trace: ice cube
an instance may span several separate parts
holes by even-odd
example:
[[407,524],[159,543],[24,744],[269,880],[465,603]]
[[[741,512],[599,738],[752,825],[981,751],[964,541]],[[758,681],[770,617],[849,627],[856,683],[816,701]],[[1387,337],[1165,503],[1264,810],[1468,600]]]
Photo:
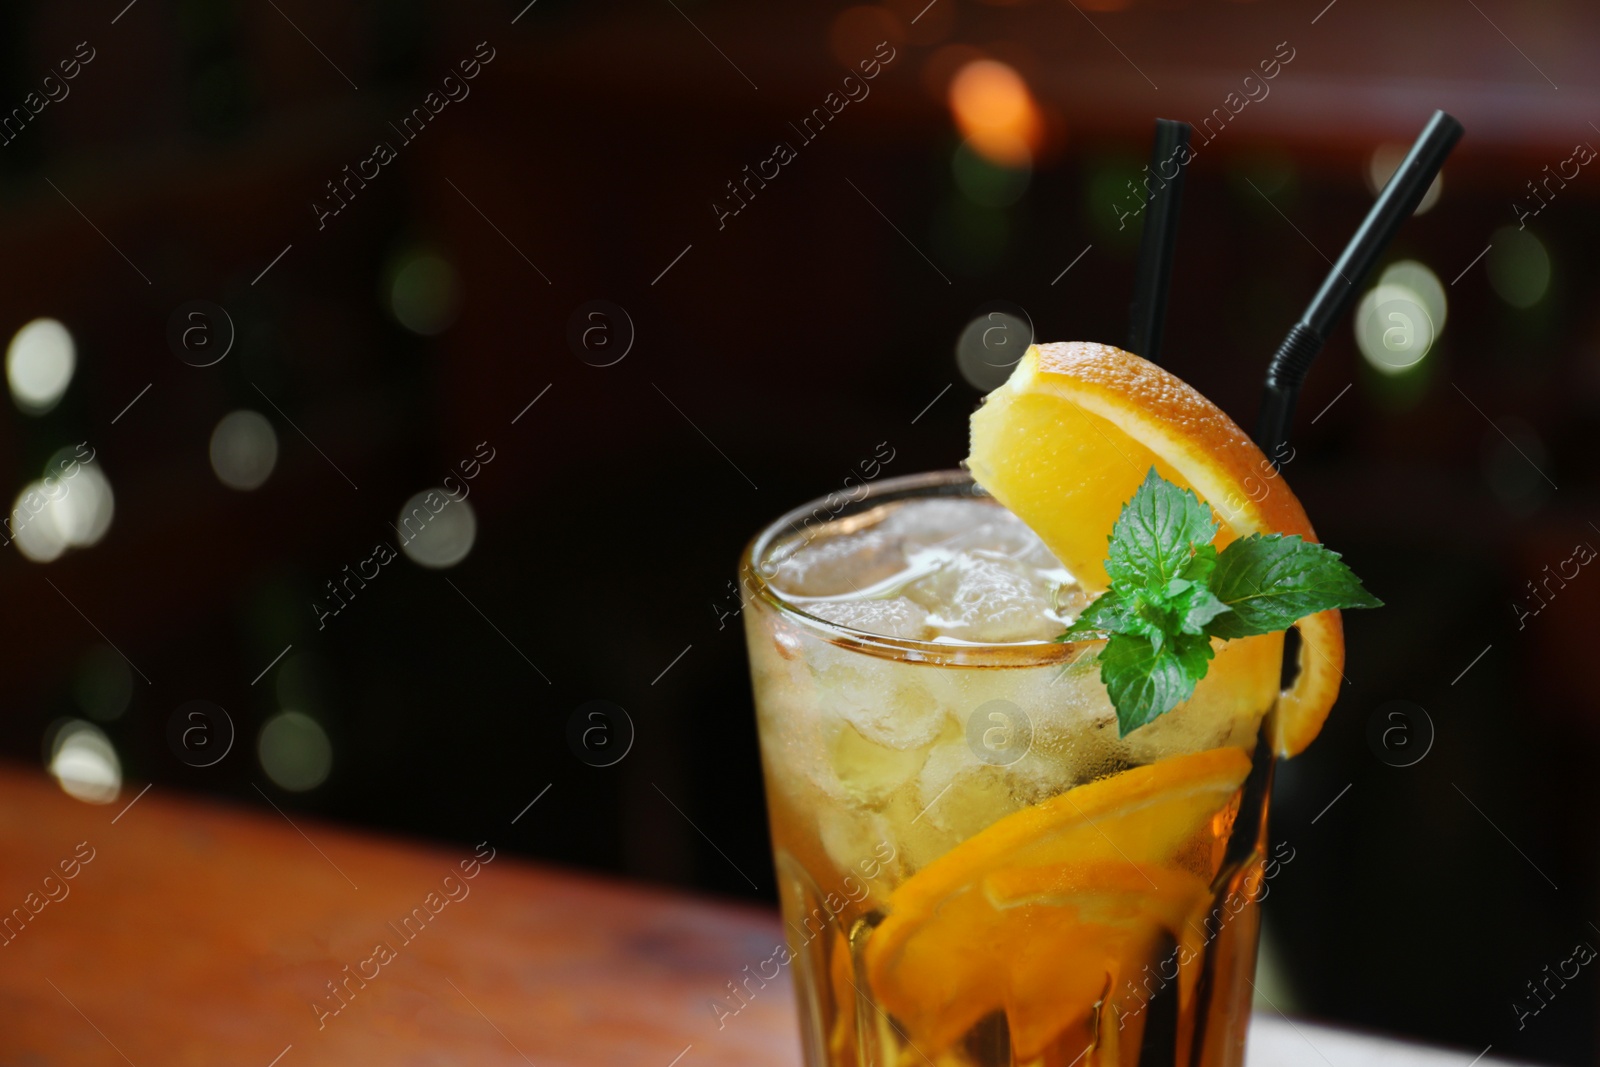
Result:
[[959,553],[937,572],[915,582],[906,592],[931,612],[927,623],[936,635],[970,642],[995,643],[1050,639],[1061,632],[1061,624],[1050,617],[1053,589],[1035,571],[1003,554],[984,549]]
[[978,760],[964,739],[937,746],[931,751],[918,776],[915,791],[922,809],[919,819],[943,830],[955,832],[962,839],[977,833],[1005,816],[1060,792],[1069,781],[1061,764],[1041,750],[1031,749],[1010,765],[998,766]]
[[832,655],[816,655],[816,702],[822,716],[842,719],[870,741],[897,750],[921,749],[932,743],[946,725],[947,714],[932,692],[884,662],[841,650]]
[[902,539],[910,549],[939,545],[955,550],[983,549],[1018,557],[1030,551],[1042,550],[1043,546],[1036,534],[1012,513],[996,505],[969,499],[910,501],[891,513],[876,529],[886,535]]
[[[818,812],[818,831],[824,849],[839,872],[864,882],[878,900],[886,899],[893,886],[898,884],[901,872],[898,844],[885,817],[871,811],[831,809]],[[852,886],[843,884],[841,879],[840,891],[849,894]]]
[[809,613],[851,629],[884,636],[907,639],[922,639],[926,634],[927,610],[903,596],[890,599],[864,599],[815,602],[806,606]]
[[778,565],[774,585],[783,592],[801,596],[832,596],[853,593],[890,578],[905,567],[905,558],[899,541],[875,530],[866,530],[853,533],[820,538],[795,550]]
[[978,526],[955,540],[954,545],[970,550],[981,550],[1001,554],[1033,566],[1058,566],[1036,533],[1011,512],[998,508],[992,508],[994,513]]
[[913,777],[922,766],[926,755],[922,750],[892,748],[870,741],[853,725],[848,723],[841,726],[830,745],[830,764],[836,779],[853,798],[861,803],[876,804]]
[[894,509],[876,528],[885,535],[919,545],[935,544],[972,530],[991,510],[1000,510],[969,499],[935,499],[906,501]]

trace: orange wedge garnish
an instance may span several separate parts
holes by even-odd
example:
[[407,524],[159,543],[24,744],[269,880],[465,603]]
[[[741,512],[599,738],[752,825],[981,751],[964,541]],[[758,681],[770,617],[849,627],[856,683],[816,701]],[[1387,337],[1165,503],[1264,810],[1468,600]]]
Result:
[[1225,840],[1251,760],[1239,749],[1225,748],[1168,758],[1083,785],[1002,819],[921,869],[891,894],[889,914],[867,942],[863,959],[876,997],[927,1054],[943,1051],[993,1011],[1006,1012],[1015,1051],[1022,1061],[1041,1054],[1047,1044],[1073,1029],[1089,1035],[1093,1006],[1105,990],[1148,962],[1162,929],[1180,937],[1179,924],[1208,898],[1212,869],[1193,871],[1183,866],[1200,836]]
[[[1106,589],[1107,540],[1114,522],[1152,466],[1168,481],[1194,490],[1213,509],[1221,525],[1215,544],[1220,548],[1239,536],[1275,532],[1318,540],[1301,505],[1258,448],[1228,416],[1188,384],[1159,367],[1117,348],[1089,343],[1060,343],[1031,346],[1010,377],[973,416],[969,467],[977,482],[1033,529],[1089,592]],[[1340,613],[1333,609],[1296,622],[1302,640],[1297,681],[1280,696],[1269,726],[1274,749],[1283,757],[1299,753],[1317,735],[1337,696],[1345,656]]]

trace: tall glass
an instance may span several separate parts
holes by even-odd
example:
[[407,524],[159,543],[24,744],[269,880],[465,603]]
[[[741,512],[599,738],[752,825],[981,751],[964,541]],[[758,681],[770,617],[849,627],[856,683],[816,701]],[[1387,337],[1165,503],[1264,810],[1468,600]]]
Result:
[[948,472],[894,479],[801,506],[759,533],[742,559],[746,627],[781,905],[794,977],[807,1067],[997,1067],[1162,1064],[1209,1067],[1242,1064],[1266,863],[1266,806],[1272,761],[1257,735],[1279,689],[1282,634],[1218,644],[1211,670],[1185,705],[1122,738],[1095,662],[1098,643],[963,644],[877,636],[825,621],[773,583],[786,556],[835,532],[870,526],[909,501],[956,497],[998,508],[963,472]]

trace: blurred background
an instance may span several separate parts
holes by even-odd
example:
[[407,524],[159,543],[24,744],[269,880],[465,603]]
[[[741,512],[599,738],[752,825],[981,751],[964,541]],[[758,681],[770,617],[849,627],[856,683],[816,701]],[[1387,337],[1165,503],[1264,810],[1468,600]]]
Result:
[[10,398],[0,415],[0,471],[11,517],[0,553],[4,632],[0,755],[93,803],[125,802],[145,785],[414,836],[466,842],[538,799],[507,844],[530,857],[706,893],[770,900],[774,892],[733,570],[756,529],[876,457],[890,476],[953,466],[964,456],[967,415],[1030,339],[1123,341],[1139,230],[1138,185],[1156,116],[1195,123],[1163,361],[1249,427],[1268,357],[1435,106],[1457,115],[1468,135],[1309,377],[1284,474],[1330,541],[1389,607],[1349,618],[1348,689],[1318,744],[1279,771],[1273,827],[1295,854],[1270,885],[1262,986],[1284,1010],[1500,1055],[1594,1063],[1597,981],[1585,972],[1521,1027],[1514,1004],[1580,941],[1600,946],[1595,839],[1600,706],[1588,669],[1600,584],[1584,565],[1600,543],[1594,437],[1600,429],[1599,146],[1599,9],[1580,3],[1163,0],[916,0],[780,7],[697,0],[641,3],[77,1],[0,6],[0,325]]

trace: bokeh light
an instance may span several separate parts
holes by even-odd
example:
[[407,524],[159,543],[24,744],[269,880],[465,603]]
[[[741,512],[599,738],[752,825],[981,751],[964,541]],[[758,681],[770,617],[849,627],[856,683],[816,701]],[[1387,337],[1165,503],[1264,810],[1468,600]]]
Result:
[[1369,365],[1383,374],[1399,374],[1419,364],[1432,347],[1438,331],[1421,296],[1403,285],[1378,284],[1364,295],[1356,311],[1355,329],[1358,348]]
[[209,453],[212,470],[223,484],[235,490],[252,491],[265,483],[274,469],[278,453],[278,443],[273,426],[264,416],[252,410],[237,410],[223,417],[214,428],[210,441]]
[[401,535],[401,548],[410,559],[423,566],[438,569],[453,567],[462,561],[471,550],[476,539],[477,525],[474,512],[465,499],[454,499],[442,488],[434,488],[418,493],[408,500],[400,511],[396,526]]
[[1025,162],[1014,165],[1007,165],[996,162],[979,153],[968,143],[962,143],[956,150],[952,159],[952,173],[957,185],[967,197],[980,206],[994,208],[1011,206],[1027,192],[1031,178],[1031,167]]
[[73,470],[72,464],[76,463],[76,473],[59,477],[64,490],[51,506],[55,525],[68,548],[85,548],[98,543],[109,530],[114,512],[114,499],[110,483],[97,464],[78,460],[74,450],[62,449],[52,456],[47,466],[47,478],[58,472]]
[[95,725],[86,721],[73,719],[54,725],[46,742],[50,752],[49,771],[67,794],[88,803],[109,804],[116,800],[121,786],[120,762],[107,736]]
[[133,688],[133,674],[126,660],[110,645],[94,645],[84,652],[76,665],[72,685],[74,697],[80,709],[90,718],[104,722],[116,719],[124,713],[131,699]]
[[1543,299],[1550,285],[1552,270],[1551,260],[1542,242],[1530,231],[1507,226],[1494,232],[1486,259],[1487,270],[1492,288],[1505,302],[1519,309],[1530,308]]
[[975,150],[995,162],[1011,166],[1030,165],[1041,137],[1043,126],[1041,115],[1023,78],[1010,65],[991,59],[969,61],[956,73],[950,84],[948,100],[956,123],[962,134]]
[[274,715],[262,726],[258,740],[258,757],[265,774],[280,788],[293,792],[303,792],[316,788],[326,780],[332,768],[332,746],[323,727],[308,715],[298,711],[287,710]]
[[76,359],[75,346],[70,333],[61,322],[50,318],[37,318],[19,328],[8,346],[6,364],[8,387],[18,408],[28,414],[42,414],[54,409],[64,394],[74,373]]
[[1419,260],[1402,260],[1391,265],[1382,272],[1376,285],[1365,294],[1356,311],[1355,329],[1358,348],[1369,365],[1384,375],[1399,375],[1415,367],[1430,353],[1444,327],[1448,312],[1445,289],[1435,273]]
[[25,484],[14,502],[11,514],[11,530],[20,554],[34,562],[52,562],[69,549],[89,547],[101,540],[110,527],[114,512],[114,498],[110,483],[97,464],[78,460],[75,450],[63,449],[50,458],[45,478]]
[[25,558],[37,563],[46,563],[57,559],[67,548],[65,536],[56,528],[50,492],[60,492],[59,482],[53,490],[42,481],[33,481],[24,486],[16,498],[12,507],[10,529],[19,553]]
[[[1377,147],[1369,158],[1366,173],[1366,179],[1369,190],[1376,196],[1388,182],[1403,161],[1410,149],[1408,144],[1389,143]],[[1434,177],[1414,212],[1417,216],[1426,213],[1437,203],[1442,193],[1443,176],[1442,172]]]
[[1444,285],[1438,277],[1429,267],[1417,260],[1402,260],[1388,266],[1379,277],[1379,285],[1396,285],[1408,289],[1419,299],[1431,318],[1436,333],[1443,333],[1448,315],[1448,304]]
[[455,268],[444,258],[431,252],[415,252],[400,258],[393,271],[388,294],[391,311],[402,326],[418,335],[431,336],[441,333],[454,322],[459,306],[459,286]]
[[965,380],[981,392],[988,393],[1005,382],[1034,339],[1034,332],[1030,317],[1023,308],[1003,302],[996,302],[983,308],[966,325],[956,343],[956,358],[959,370]]

